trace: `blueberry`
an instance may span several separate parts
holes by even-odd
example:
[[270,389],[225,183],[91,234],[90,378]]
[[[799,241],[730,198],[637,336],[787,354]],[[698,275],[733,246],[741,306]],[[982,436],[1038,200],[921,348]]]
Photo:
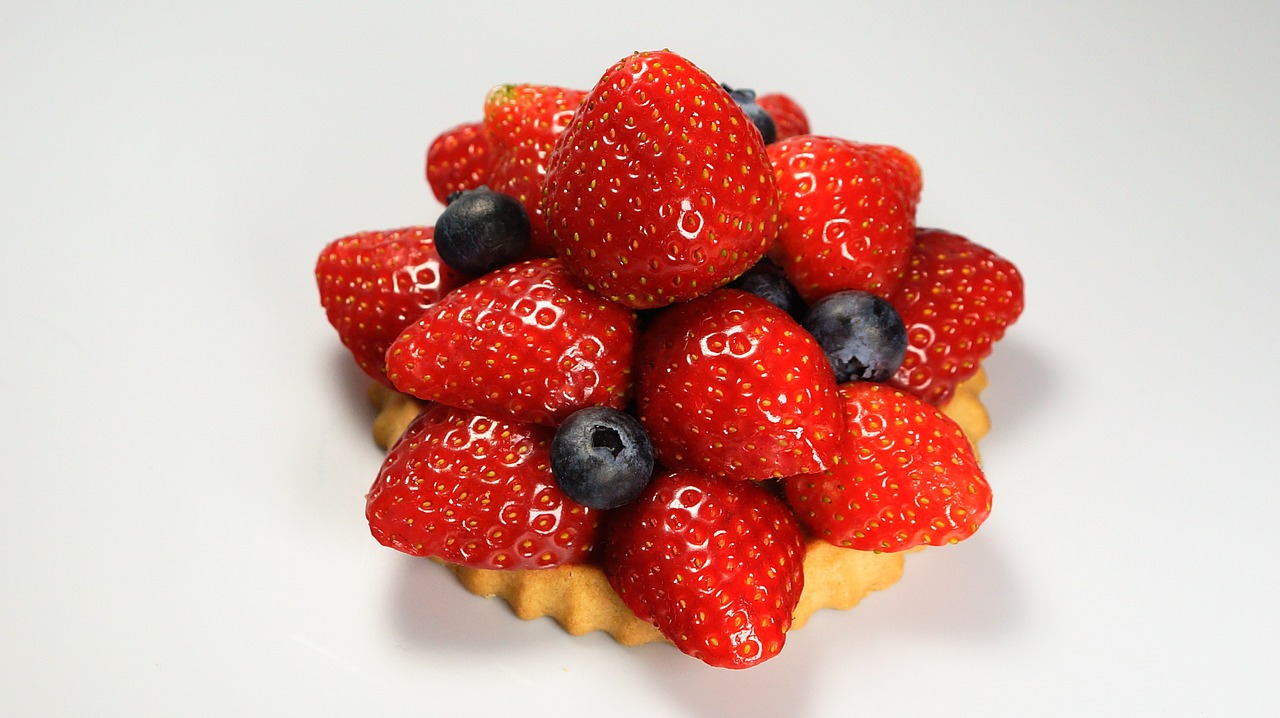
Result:
[[620,507],[636,499],[648,483],[653,473],[654,455],[648,434],[636,419],[627,413],[611,408],[598,406],[580,409],[569,416],[558,429],[551,446],[551,468],[559,487],[571,499],[585,506],[598,509],[608,509]]
[[434,242],[441,259],[456,271],[471,275],[480,275],[514,262],[524,254],[530,244],[530,221],[526,211],[517,199],[482,187],[455,193],[449,196],[449,202],[435,224]]
[[795,288],[788,280],[782,268],[768,258],[763,258],[728,286],[754,294],[763,298],[777,306],[799,321],[806,311],[805,303]]
[[890,303],[879,297],[862,291],[848,290],[827,295],[813,304],[802,321],[802,326],[811,333],[823,349],[831,364],[838,382],[857,381],[883,382],[893,376],[902,363],[907,347],[907,334],[903,321]]
[[749,89],[735,89],[723,83],[722,86],[742,109],[747,116],[759,130],[766,145],[771,144],[776,140],[777,135],[775,122],[770,114],[756,102],[756,93]]

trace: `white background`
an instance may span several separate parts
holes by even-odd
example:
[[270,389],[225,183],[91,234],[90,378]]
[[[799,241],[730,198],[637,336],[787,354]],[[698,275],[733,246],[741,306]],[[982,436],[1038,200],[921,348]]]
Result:
[[[1277,313],[1280,165],[1280,5],[1263,2],[1085,2],[1054,10],[1039,3],[645,3],[633,11],[603,3],[290,3],[221,1],[199,10],[186,3],[5,2],[0,9],[0,582],[0,716],[119,715],[607,715],[616,716],[1259,715],[1280,710],[1273,692],[1277,638]],[[634,50],[666,47],[683,53],[724,82],[797,97],[818,132],[903,146],[921,161],[926,181],[919,222],[959,231],[1016,261],[1028,282],[1028,311],[988,362],[994,430],[982,448],[996,495],[994,516],[972,542],[910,557],[903,582],[847,613],[825,612],[791,637],[783,656],[745,674],[706,668],[665,645],[626,650],[600,634],[572,639],[548,621],[520,622],[499,602],[470,597],[436,566],[378,547],[363,524],[363,495],[380,463],[359,378],[321,314],[310,271],[322,245],[350,232],[432,222],[439,210],[422,177],[423,150],[439,130],[478,117],[485,90],[504,81],[589,87],[608,65]]]

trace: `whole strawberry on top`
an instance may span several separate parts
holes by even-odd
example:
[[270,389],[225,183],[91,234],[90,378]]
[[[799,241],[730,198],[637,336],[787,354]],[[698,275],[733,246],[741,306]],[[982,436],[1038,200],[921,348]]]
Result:
[[551,428],[497,419],[463,409],[433,403],[416,418],[390,452],[366,498],[366,513],[372,535],[382,544],[411,555],[436,557],[458,565],[490,569],[539,569],[585,561],[596,541],[598,512],[569,500],[557,486],[550,469]]
[[387,373],[396,388],[406,394],[495,416],[555,426],[577,409],[595,405],[622,408],[630,395],[635,325],[634,312],[584,289],[557,258],[547,258],[513,264],[487,274],[455,290],[428,309],[396,339],[387,352]]
[[362,370],[370,377],[389,386],[385,370],[385,352],[395,338],[429,306],[469,278],[449,267],[441,258],[434,242],[434,228],[421,226],[385,231],[362,232],[335,240],[327,245],[316,260],[315,274],[321,301],[329,321]]
[[704,476],[688,471],[670,471],[656,477],[638,501],[618,510],[607,529],[604,563],[608,579],[623,601],[640,617],[651,622],[682,651],[715,667],[746,668],[773,657],[781,650],[804,584],[803,566],[804,546],[800,525],[784,503],[759,484]]
[[832,369],[819,343],[784,311],[758,296],[727,288],[663,311],[646,330],[637,359],[637,404],[640,420],[650,434],[658,460],[665,465],[733,479],[759,480],[820,471],[833,465],[844,429],[844,418]]
[[774,240],[779,225],[777,188],[760,133],[722,86],[687,59],[668,51],[634,53],[611,67],[587,96],[567,129],[561,134],[549,159],[542,207],[557,252],[590,289],[632,308],[658,307],[700,296],[725,285],[755,263]]
[[810,124],[806,113],[801,105],[789,95],[782,93],[768,93],[757,97],[757,103],[772,116],[775,125],[776,137],[779,140],[798,135],[810,134]]
[[991,490],[979,466],[970,442],[958,426],[938,409],[909,394],[879,383],[853,382],[840,387],[850,428],[843,438],[842,456],[834,467],[820,474],[791,476],[783,480],[786,495],[800,520],[814,535],[838,546],[868,551],[900,551],[923,545],[946,545],[972,536],[991,511]]
[[805,300],[810,303],[838,290],[861,290],[887,298],[896,289],[910,255],[921,179],[910,171],[915,165],[900,149],[823,136],[803,135],[781,140],[768,148],[781,194],[781,213],[785,223],[772,254]]
[[489,180],[490,157],[490,142],[482,122],[461,123],[438,135],[429,145],[426,156],[425,175],[433,194],[440,203],[447,203],[449,196],[456,192],[473,189],[485,184]]
[[1010,261],[962,236],[939,229],[922,228],[916,231],[912,255],[903,282],[891,299],[907,327],[908,347],[904,361],[890,383],[918,395],[937,406],[943,404],[953,396],[957,385],[975,375],[995,343],[1021,314],[1024,304],[1024,285],[1019,271]]
[[525,208],[532,224],[531,243],[534,254],[548,257],[553,251],[541,204],[547,160],[556,140],[566,127],[587,93],[578,90],[548,85],[518,84],[498,86],[489,91],[484,103],[484,126],[491,147],[488,185],[492,190],[514,196]]

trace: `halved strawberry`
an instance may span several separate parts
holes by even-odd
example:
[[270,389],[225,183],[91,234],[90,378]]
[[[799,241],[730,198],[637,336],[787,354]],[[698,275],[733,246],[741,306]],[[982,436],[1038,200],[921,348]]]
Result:
[[667,51],[636,53],[618,62],[603,75],[558,141],[547,168],[543,207],[556,250],[589,287],[613,300],[635,308],[658,307],[700,296],[726,284],[755,263],[773,240],[778,228],[777,190],[760,135],[739,106],[718,83],[684,57]]
[[656,476],[639,500],[618,510],[607,525],[604,567],[610,582],[625,604],[639,617],[652,623],[682,651],[716,667],[745,668],[771,658],[781,650],[804,584],[803,567],[804,547],[801,529],[787,506],[780,499],[757,484],[703,476],[693,472],[676,470]]
[[993,345],[1020,315],[1024,306],[1024,282],[1015,265],[992,251],[954,233],[928,228],[917,230],[912,257],[903,282],[891,300],[907,327],[908,347],[905,359],[890,383],[913,393],[936,405],[941,405],[950,399],[959,384],[976,374],[982,360],[990,354]]
[[919,546],[952,544],[973,534],[991,511],[991,491],[966,436],[953,421],[936,408],[914,396],[883,384],[856,382],[840,386],[849,422],[841,457],[835,466],[821,474],[789,477],[782,481],[787,499],[801,522],[815,535],[835,545],[861,550],[895,552]]
[[389,453],[367,497],[366,513],[372,535],[382,544],[411,555],[435,557],[454,564],[483,569],[536,569],[586,561],[595,544],[599,512],[572,502],[559,490],[551,473],[549,451],[553,431],[547,427],[502,420],[434,403],[415,419]]
[[897,287],[910,255],[919,189],[919,174],[912,179],[902,150],[830,137],[803,135],[779,141],[768,148],[781,196],[781,213],[785,224],[770,255],[779,263],[807,303],[837,291],[857,289],[888,298]]
[[487,95],[484,107],[484,125],[492,146],[489,189],[517,198],[525,208],[531,221],[531,250],[535,255],[546,256],[554,254],[541,203],[547,160],[557,138],[566,127],[586,94],[582,91],[555,86],[520,84],[496,86]]
[[429,146],[426,154],[425,175],[434,195],[439,202],[447,204],[448,197],[455,192],[474,189],[489,182],[490,144],[482,122],[460,124],[445,131],[436,137]]
[[668,308],[658,315],[645,332],[637,362],[637,401],[639,418],[649,433],[660,464],[736,479],[762,479],[819,471],[834,464],[844,427],[843,413],[831,367],[819,344],[786,313],[763,298],[734,289],[722,289],[702,298]]
[[432,227],[409,227],[395,230],[363,232],[338,239],[328,244],[318,257],[315,272],[321,302],[329,321],[364,372],[384,384],[391,385],[385,374],[385,354],[392,341],[429,306],[469,279],[444,264],[435,248]]
[[635,324],[634,312],[584,289],[557,258],[515,263],[468,283],[428,309],[396,339],[387,352],[388,374],[396,389],[422,399],[471,409],[490,415],[555,426],[575,410],[598,404],[622,409],[630,396]]

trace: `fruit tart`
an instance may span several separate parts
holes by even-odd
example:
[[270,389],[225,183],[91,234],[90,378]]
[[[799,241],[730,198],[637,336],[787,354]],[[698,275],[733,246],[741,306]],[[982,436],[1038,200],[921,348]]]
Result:
[[480,119],[445,130],[428,145],[425,173],[430,190],[445,207],[433,225],[356,233],[327,244],[314,268],[322,305],[338,336],[371,381],[375,438],[389,453],[366,496],[366,516],[377,543],[446,565],[474,594],[503,597],[521,618],[552,617],[573,634],[605,630],[626,646],[661,640],[714,667],[748,668],[779,654],[787,635],[822,607],[846,608],[899,579],[907,551],[963,541],[977,531],[991,511],[991,490],[978,461],[976,442],[988,430],[981,363],[1023,308],[1022,278],[1012,263],[957,233],[915,225],[923,177],[917,160],[900,148],[811,133],[805,111],[792,97],[725,86],[677,53],[653,50],[624,57],[589,90],[509,84],[488,91]]

